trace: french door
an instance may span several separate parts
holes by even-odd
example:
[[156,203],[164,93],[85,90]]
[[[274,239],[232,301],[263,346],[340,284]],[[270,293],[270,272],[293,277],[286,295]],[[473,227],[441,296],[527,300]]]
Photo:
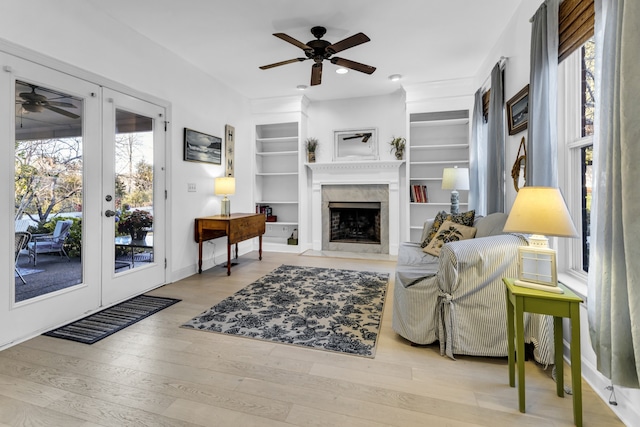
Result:
[[102,271],[102,288],[103,304],[108,305],[156,287],[165,281],[165,179],[164,156],[165,143],[164,119],[165,113],[164,108],[128,95],[105,88],[103,92],[103,167],[102,226],[102,248],[104,264]]
[[[0,217],[0,262],[3,279],[0,286],[0,348],[30,336],[161,285],[165,281],[164,108],[101,87],[85,80],[0,52],[0,139],[5,155],[0,157],[1,202]],[[121,241],[129,233],[119,232],[117,221],[128,216],[122,209],[124,204],[131,207],[128,212],[147,211],[146,239],[133,244]],[[29,243],[16,249],[15,243],[24,230],[29,233]],[[66,229],[60,246],[56,244],[55,234]]]

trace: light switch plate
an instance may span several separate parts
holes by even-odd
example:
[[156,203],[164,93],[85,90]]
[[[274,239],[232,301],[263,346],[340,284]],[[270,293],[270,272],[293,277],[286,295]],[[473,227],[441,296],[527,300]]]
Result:
[[196,192],[196,184],[194,183],[190,183],[186,184],[188,185],[188,192]]

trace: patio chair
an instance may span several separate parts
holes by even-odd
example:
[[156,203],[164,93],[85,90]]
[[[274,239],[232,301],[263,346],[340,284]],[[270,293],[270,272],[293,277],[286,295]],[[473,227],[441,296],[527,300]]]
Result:
[[47,254],[58,253],[62,258],[63,254],[69,261],[71,261],[64,248],[64,244],[70,233],[70,229],[73,222],[72,220],[67,220],[63,221],[57,221],[53,234],[39,235],[32,235],[32,241],[28,243],[29,255],[30,259],[33,258],[34,266],[37,265],[37,258],[39,254]]
[[15,271],[23,283],[26,284],[26,282],[19,270],[17,265],[19,257],[21,251],[26,248],[31,238],[31,233],[24,231],[15,232],[15,263],[14,265]]

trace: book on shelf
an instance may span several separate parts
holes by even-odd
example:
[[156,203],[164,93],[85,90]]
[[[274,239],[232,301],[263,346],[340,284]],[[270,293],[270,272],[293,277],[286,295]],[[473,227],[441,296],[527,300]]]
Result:
[[416,203],[428,203],[428,193],[427,186],[425,185],[413,184],[415,185],[411,185],[410,196],[411,202]]

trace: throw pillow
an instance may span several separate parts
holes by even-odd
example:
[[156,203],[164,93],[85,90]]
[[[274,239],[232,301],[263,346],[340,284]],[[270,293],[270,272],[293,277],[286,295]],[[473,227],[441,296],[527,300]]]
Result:
[[424,252],[435,256],[439,256],[442,247],[445,243],[464,240],[473,238],[476,232],[476,228],[463,225],[447,220],[442,225],[432,240],[423,250]]
[[472,227],[474,223],[475,214],[475,210],[470,210],[470,211],[457,214],[450,214],[445,211],[441,211],[437,214],[431,227],[426,237],[421,243],[421,247],[424,248],[431,242],[444,222],[448,220],[465,226]]

